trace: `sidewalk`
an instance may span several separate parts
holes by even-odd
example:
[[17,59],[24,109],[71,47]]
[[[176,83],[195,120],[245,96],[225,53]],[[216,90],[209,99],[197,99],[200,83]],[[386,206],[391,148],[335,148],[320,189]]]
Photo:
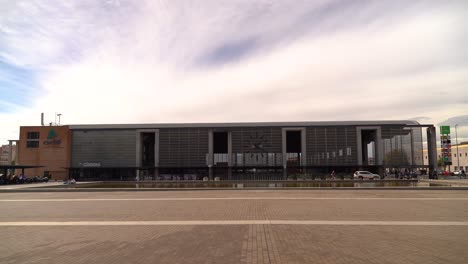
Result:
[[60,185],[63,185],[63,181],[54,181],[50,182],[44,183],[39,183],[21,184],[2,185],[0,185],[0,190],[19,189],[31,188],[42,187],[48,187]]
[[436,180],[430,179],[421,179],[420,182],[438,183],[443,184],[457,185],[468,186],[468,179],[462,179],[456,178],[458,179],[452,178],[454,179],[440,179]]

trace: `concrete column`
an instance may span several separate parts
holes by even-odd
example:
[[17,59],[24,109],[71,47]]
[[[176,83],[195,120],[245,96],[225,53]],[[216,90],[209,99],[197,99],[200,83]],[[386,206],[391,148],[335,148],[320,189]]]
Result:
[[159,167],[159,142],[159,129],[157,130],[155,130],[155,137],[154,154],[154,161],[155,167]]
[[214,149],[213,134],[213,130],[209,130],[208,139],[208,152],[207,165],[209,169],[208,174],[209,172],[208,177],[210,181],[213,180],[213,170],[212,166],[214,165]]
[[384,155],[384,145],[382,137],[382,131],[380,127],[379,127],[376,132],[376,143],[375,141],[376,147],[375,152],[376,158],[375,156],[376,165],[382,166],[383,165]]
[[[11,161],[12,162],[14,158],[15,160],[15,165],[19,165],[19,140],[8,140],[9,142],[9,150],[8,161],[8,165],[11,165]],[[16,151],[15,156],[13,156],[13,141],[15,144]]]
[[228,167],[231,167],[232,165],[232,158],[233,160],[232,153],[232,132],[227,132],[228,134]]
[[140,176],[140,172],[139,167],[141,167],[142,148],[141,149],[142,141],[141,132],[142,131],[138,130],[136,132],[136,156],[135,165],[136,167],[135,176],[139,178]]
[[282,153],[283,167],[284,171],[287,167],[287,163],[286,148],[286,131],[287,131],[284,127],[282,130]]
[[306,166],[307,164],[307,154],[306,147],[307,149],[306,140],[306,130],[305,128],[301,128],[301,162],[301,166]]
[[136,132],[136,143],[135,141],[136,147],[136,151],[135,155],[136,155],[135,165],[136,167],[140,167],[141,165],[141,157],[142,153],[141,146],[141,132],[142,131],[138,130]]
[[12,144],[13,140],[9,140],[9,148],[8,161],[8,165],[11,165],[13,153],[13,146]]
[[283,127],[282,132],[282,152],[283,170],[283,180],[286,180],[287,178],[287,165],[286,144],[286,131]]
[[414,140],[413,129],[411,128],[410,136],[411,156],[411,166],[415,165],[414,148]]
[[361,133],[362,129],[358,127],[356,132],[357,138],[356,137],[357,149],[357,162],[359,166],[361,166],[363,165],[363,161],[362,156],[363,156],[362,141],[362,135]]
[[433,171],[437,169],[437,155],[436,134],[436,130],[434,126],[432,126],[427,128],[427,143],[428,151],[429,171],[430,175],[431,175]]
[[213,132],[212,130],[209,130],[208,139],[208,155],[207,164],[209,167],[214,165],[213,162],[214,155]]

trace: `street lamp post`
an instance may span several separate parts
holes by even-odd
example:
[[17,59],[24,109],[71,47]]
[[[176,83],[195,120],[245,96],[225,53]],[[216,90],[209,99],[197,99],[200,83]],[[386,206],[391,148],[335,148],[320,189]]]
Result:
[[457,159],[457,168],[459,172],[460,170],[459,160],[459,156],[458,141],[457,128],[458,124],[455,125],[456,139]]

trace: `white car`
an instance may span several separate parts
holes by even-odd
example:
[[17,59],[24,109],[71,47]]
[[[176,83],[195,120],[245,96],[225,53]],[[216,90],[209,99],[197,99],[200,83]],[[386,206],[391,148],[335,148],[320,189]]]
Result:
[[368,179],[379,180],[380,178],[381,177],[377,174],[374,174],[368,171],[356,171],[353,176],[355,180],[356,179],[361,179],[359,180]]

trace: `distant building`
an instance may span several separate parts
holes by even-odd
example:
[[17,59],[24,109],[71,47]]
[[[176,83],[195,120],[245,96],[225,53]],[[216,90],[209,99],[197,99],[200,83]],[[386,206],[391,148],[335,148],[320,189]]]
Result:
[[[468,142],[461,142],[458,146],[458,157],[457,154],[457,145],[452,145],[451,147],[452,159],[452,165],[450,166],[445,166],[445,169],[450,171],[465,170],[465,172],[468,172]],[[424,164],[427,165],[428,163],[428,159],[427,150],[424,150]],[[441,159],[441,148],[437,148],[437,160]],[[440,168],[444,170],[444,167]]]
[[[1,146],[0,147],[0,165],[12,165],[10,164],[14,161],[16,162],[17,145],[3,145]],[[11,157],[11,161],[10,159]]]

